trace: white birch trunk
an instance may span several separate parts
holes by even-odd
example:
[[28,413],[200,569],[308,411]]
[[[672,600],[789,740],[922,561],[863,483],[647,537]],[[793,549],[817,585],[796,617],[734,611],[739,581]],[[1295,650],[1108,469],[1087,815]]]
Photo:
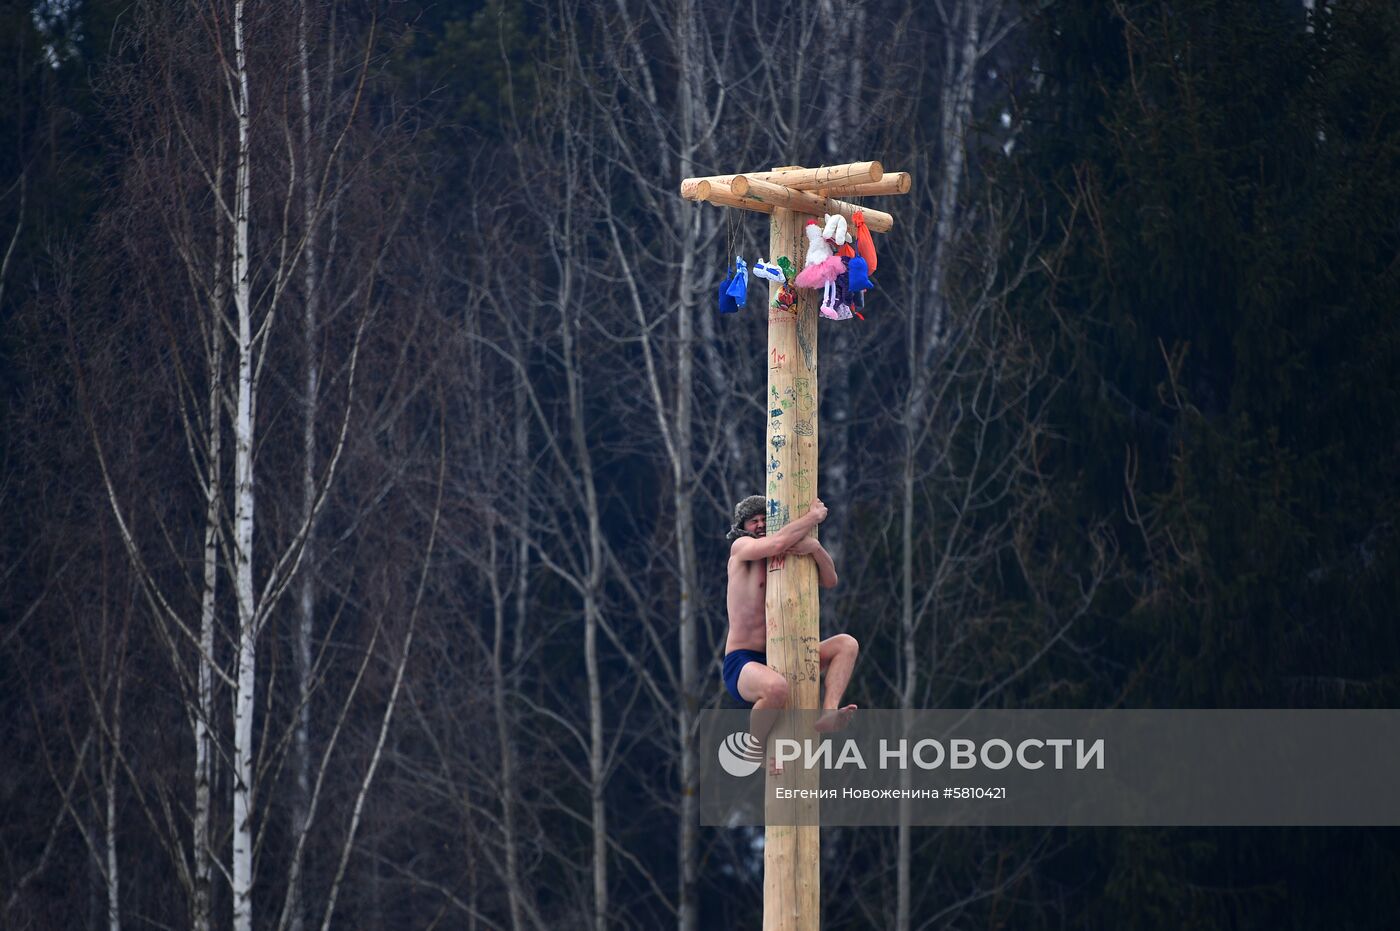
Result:
[[252,367],[253,342],[249,244],[250,175],[249,96],[244,39],[244,2],[236,0],[234,16],[235,67],[235,102],[238,140],[235,186],[234,251],[231,272],[237,318],[238,357],[235,426],[235,508],[234,531],[235,589],[237,608],[237,645],[234,706],[234,730],[232,856],[232,899],[234,931],[252,931],[253,921],[253,720],[255,700],[257,622],[253,583],[254,494],[252,465],[254,406]]
[[496,530],[493,524],[489,532],[490,583],[494,623],[491,659],[493,709],[498,741],[500,773],[500,797],[505,865],[506,892],[513,931],[520,931],[525,925],[519,869],[519,858],[515,817],[515,768],[513,728],[507,699],[503,655],[506,607],[505,595],[498,583]]
[[105,872],[107,896],[106,913],[108,931],[120,931],[121,926],[120,909],[120,877],[118,865],[116,811],[117,763],[120,754],[121,728],[120,706],[121,686],[118,678],[112,730],[112,747],[104,778],[106,816],[105,821]]
[[591,804],[594,908],[593,921],[594,931],[607,931],[608,892],[607,815],[604,794],[604,742],[601,691],[597,647],[598,608],[591,590],[585,599],[585,660],[587,669],[590,743],[589,748],[590,796]]
[[[197,707],[194,724],[195,761],[194,774],[195,802],[192,845],[193,849],[194,883],[191,924],[194,931],[210,931],[213,862],[210,836],[212,753],[214,630],[218,569],[218,523],[220,514],[221,450],[221,405],[223,350],[225,335],[223,320],[223,296],[227,293],[221,282],[216,284],[209,333],[211,344],[209,379],[206,496],[206,518],[203,561],[203,580],[197,677]],[[218,237],[219,246],[222,251],[223,237]]]
[[560,292],[560,323],[569,407],[571,436],[584,498],[588,529],[588,550],[587,573],[583,581],[585,662],[588,691],[590,801],[593,871],[593,926],[596,931],[607,931],[608,895],[607,814],[605,799],[605,748],[597,638],[601,609],[597,599],[602,573],[602,535],[599,509],[584,418],[581,378],[570,311],[571,288],[566,280]]

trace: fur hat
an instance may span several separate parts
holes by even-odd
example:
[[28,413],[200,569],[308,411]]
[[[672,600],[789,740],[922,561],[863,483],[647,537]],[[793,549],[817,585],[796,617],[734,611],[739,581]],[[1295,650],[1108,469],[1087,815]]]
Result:
[[739,502],[734,508],[734,523],[726,537],[731,542],[742,536],[754,537],[754,534],[744,529],[744,524],[753,517],[765,514],[767,509],[767,498],[763,495],[752,495]]

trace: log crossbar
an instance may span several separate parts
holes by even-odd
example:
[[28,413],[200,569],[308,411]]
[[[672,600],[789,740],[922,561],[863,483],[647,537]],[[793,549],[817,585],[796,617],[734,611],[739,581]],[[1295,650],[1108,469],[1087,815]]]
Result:
[[[880,161],[869,161],[810,169],[793,166],[762,172],[745,172],[746,177],[779,183],[797,190],[817,190],[833,186],[874,183],[882,180],[884,173]],[[722,175],[703,179],[727,181],[734,175]]]
[[681,181],[680,192],[684,199],[769,214],[779,207],[810,216],[838,213],[849,218],[858,210],[863,212],[868,226],[874,232],[888,232],[893,226],[893,217],[887,213],[836,199],[829,195],[864,196],[902,195],[910,190],[912,181],[908,173],[900,172],[886,174],[878,160],[811,169],[795,167],[759,172],[691,178]]

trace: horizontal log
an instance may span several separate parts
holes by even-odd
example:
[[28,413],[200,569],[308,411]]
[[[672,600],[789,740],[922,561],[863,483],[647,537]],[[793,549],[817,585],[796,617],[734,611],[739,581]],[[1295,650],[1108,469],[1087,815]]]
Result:
[[688,179],[682,183],[682,196],[690,200],[707,202],[719,206],[730,207],[768,214],[780,206],[805,214],[818,217],[830,213],[839,213],[851,220],[856,211],[863,211],[868,226],[872,232],[886,233],[893,228],[893,217],[885,212],[816,194],[795,190],[748,176],[735,176],[738,186],[744,189],[745,194],[738,194],[730,184],[716,179]]
[[708,182],[709,186],[704,201],[718,206],[738,208],[767,214],[771,214],[774,209],[772,205],[738,196],[732,193],[728,186],[716,183]]
[[[786,186],[750,176],[736,176],[729,187],[732,193],[744,199],[786,208],[805,214],[816,216],[838,212],[850,219],[856,211],[862,211],[869,229],[874,232],[888,232],[893,226],[893,218],[890,214],[816,194],[793,189]],[[712,180],[712,191],[721,186]]]
[[863,184],[844,184],[816,189],[815,193],[831,196],[861,196],[900,195],[907,194],[911,188],[912,182],[911,176],[906,172],[892,172],[884,175],[879,181]]
[[691,178],[683,181],[681,185],[681,194],[684,199],[695,201],[705,201],[710,197],[711,185],[708,180],[701,178]]
[[[867,161],[812,169],[796,167],[783,168],[765,172],[751,172],[741,173],[748,178],[781,183],[785,186],[800,190],[812,190],[840,185],[866,184],[880,181],[884,174],[881,164],[877,161]],[[686,196],[685,191],[698,187],[697,182],[730,182],[736,175],[721,175],[686,179],[682,183],[682,193],[687,199],[698,200],[705,198]]]
[[879,182],[885,173],[880,161],[868,161],[812,169],[791,167],[767,172],[744,173],[747,177],[780,183],[785,186],[801,190],[811,190],[843,184],[858,184]]

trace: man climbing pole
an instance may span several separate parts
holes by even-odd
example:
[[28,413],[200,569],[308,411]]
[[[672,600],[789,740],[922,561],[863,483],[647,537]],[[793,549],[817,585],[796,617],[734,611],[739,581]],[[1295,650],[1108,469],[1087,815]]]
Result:
[[[831,556],[809,535],[828,510],[814,498],[809,511],[788,524],[789,515],[801,512],[798,497],[815,491],[819,454],[818,320],[853,320],[861,298],[849,303],[840,298],[873,289],[869,275],[878,267],[871,233],[888,232],[895,222],[890,214],[836,199],[835,194],[865,196],[908,193],[912,179],[904,172],[887,175],[878,160],[807,169],[790,165],[759,171],[682,179],[681,193],[686,199],[769,215],[768,257],[753,264],[756,276],[769,282],[768,301],[752,301],[767,317],[765,410],[771,415],[761,445],[770,500],[758,495],[738,503],[731,533],[727,604],[730,622],[722,675],[729,693],[752,710],[748,732],[765,747],[771,732],[785,737],[804,727],[810,708],[820,731],[838,730],[849,724],[855,705],[840,705],[858,654],[856,639],[844,634],[820,640],[818,587],[831,588],[838,580]],[[765,808],[764,931],[817,931],[820,926],[821,847],[818,802],[785,800],[783,810]],[[749,294],[748,283],[734,284],[743,256],[726,248],[726,280],[720,284],[720,312],[733,311],[738,291]],[[815,265],[825,265],[818,291],[800,288],[796,276]],[[817,786],[816,770],[788,774],[790,788]],[[838,216],[856,227],[855,244],[841,234]],[[806,231],[809,218],[823,218],[820,230]],[[804,806],[805,820],[791,821],[795,805]],[[773,537],[766,536],[767,517],[775,520]],[[798,267],[805,250],[809,261]]]
[[[734,523],[727,537],[732,543],[728,563],[727,602],[729,628],[723,664],[723,681],[729,693],[752,710],[750,732],[763,744],[776,718],[776,712],[787,706],[790,685],[784,676],[766,664],[767,633],[765,595],[767,572],[789,556],[811,556],[816,562],[819,586],[832,589],[838,580],[832,557],[809,532],[827,517],[827,508],[820,499],[814,499],[807,513],[781,528],[770,537],[766,535],[766,497],[754,494],[735,505]],[[857,639],[842,632],[819,642],[819,666],[826,685],[821,714],[814,727],[819,733],[844,729],[857,707],[853,703],[842,707],[839,703],[849,682],[859,649]],[[780,772],[770,758],[770,771]]]

